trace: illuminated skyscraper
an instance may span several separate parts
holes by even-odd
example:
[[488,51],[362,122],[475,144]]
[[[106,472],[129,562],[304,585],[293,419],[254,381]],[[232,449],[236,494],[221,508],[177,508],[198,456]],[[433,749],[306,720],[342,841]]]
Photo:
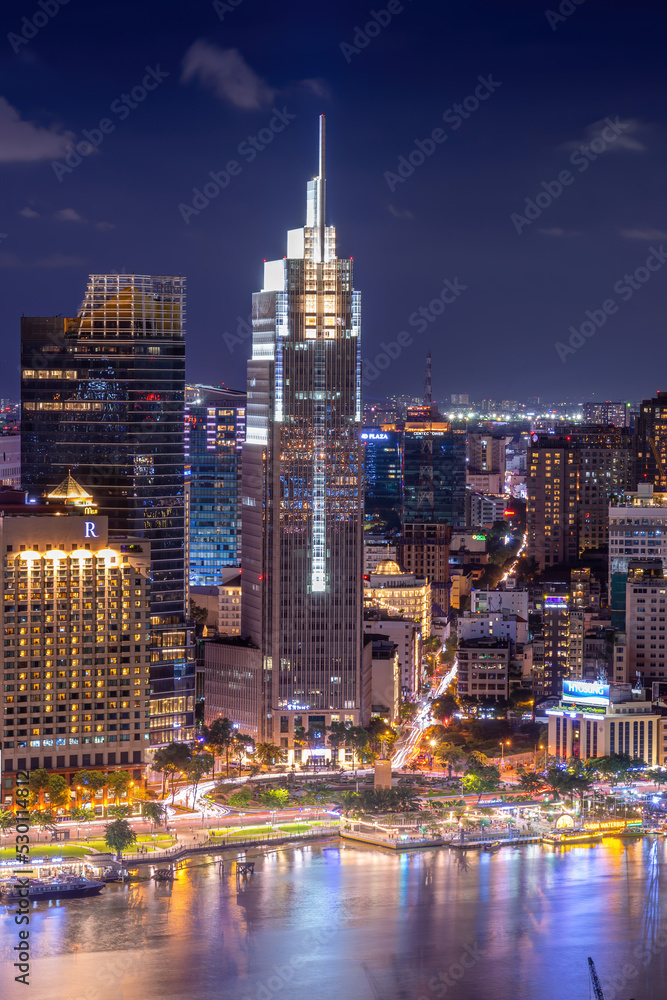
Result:
[[239,566],[240,560],[240,491],[241,449],[244,438],[246,394],[236,390],[205,385],[188,385],[186,389],[185,449],[186,477],[190,487],[189,518],[189,576],[191,586],[222,585],[223,568]]
[[320,120],[320,159],[318,176],[308,184],[306,227],[288,232],[286,258],[264,263],[264,288],[253,295],[253,356],[248,363],[246,440],[243,448],[242,527],[242,635],[258,649],[257,669],[261,671],[262,706],[258,706],[260,735],[292,747],[295,725],[313,730],[332,721],[360,720],[360,679],[362,640],[362,525],[363,505],[361,415],[360,293],[353,290],[352,260],[336,258],[335,227],[325,225],[325,145],[323,116]]
[[110,536],[122,531],[151,541],[151,683],[154,697],[151,706],[151,743],[191,738],[194,731],[194,663],[186,623],[184,440],[185,337],[185,278],[177,276],[103,274],[90,276],[84,300],[76,317],[22,317],[21,330],[22,465],[24,487],[36,497],[63,480],[69,471],[93,495],[100,514],[108,517]]

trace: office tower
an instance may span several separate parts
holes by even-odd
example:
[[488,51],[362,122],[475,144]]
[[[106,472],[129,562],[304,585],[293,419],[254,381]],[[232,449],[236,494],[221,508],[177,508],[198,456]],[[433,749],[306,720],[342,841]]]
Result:
[[630,403],[606,401],[604,402],[587,402],[582,405],[584,423],[601,425],[610,424],[620,427],[630,426],[629,418]]
[[466,518],[466,438],[465,425],[444,421],[434,404],[409,407],[403,434],[402,519],[400,558],[407,572],[427,575],[432,585],[434,599],[447,613],[449,605],[449,546],[452,526],[464,525]]
[[186,481],[189,485],[189,578],[191,586],[221,585],[223,568],[239,566],[241,552],[240,505],[241,449],[245,434],[246,392],[204,385],[186,386],[185,427],[185,447]]
[[646,483],[652,486],[656,492],[667,492],[667,392],[660,390],[654,398],[642,400],[635,425],[636,433],[636,452],[637,458],[636,483]]
[[109,531],[138,535],[151,543],[152,584],[151,595],[152,658],[151,677],[153,690],[151,743],[190,738],[194,730],[194,666],[185,615],[186,603],[184,500],[184,448],[185,281],[181,276],[91,275],[78,317],[23,317],[21,322],[22,460],[24,486],[36,497],[48,490],[71,471],[84,488],[93,493],[100,514],[109,518]]
[[506,460],[505,453],[506,443],[508,439],[504,436],[496,437],[488,433],[478,432],[468,432],[467,439],[467,472],[466,477],[467,485],[477,491],[497,495],[505,492]]
[[308,186],[306,227],[288,232],[286,258],[264,263],[264,288],[253,295],[253,353],[248,365],[248,406],[243,462],[242,642],[218,646],[224,683],[238,671],[245,691],[258,691],[242,704],[243,693],[233,695],[241,711],[247,700],[254,704],[255,720],[241,719],[263,738],[293,746],[294,726],[320,730],[332,721],[361,721],[362,593],[362,533],[363,505],[361,417],[360,295],[353,287],[353,260],[336,257],[336,229],[325,224],[325,117],[320,118],[319,174]]
[[661,558],[663,568],[667,570],[667,494],[654,492],[652,485],[640,482],[637,491],[618,498],[609,508],[609,592],[612,624],[619,630],[625,630],[626,588],[629,564],[633,560],[652,558]]
[[457,649],[457,657],[459,665],[457,677],[457,692],[459,697],[480,700],[507,701],[509,697],[509,680],[511,655],[511,643],[509,639],[486,636],[477,638],[459,639]]
[[366,520],[374,522],[374,527],[390,529],[400,526],[401,501],[401,457],[400,434],[397,430],[386,430],[374,427],[364,427],[361,433],[364,457],[364,511]]
[[608,505],[610,498],[631,488],[633,479],[633,436],[627,428],[566,426],[556,435],[533,433],[528,458],[528,494],[527,511],[528,555],[536,559],[541,569],[555,564],[576,562],[581,552],[606,546],[608,539]]
[[109,538],[107,516],[81,513],[82,507],[21,505],[13,497],[7,505],[0,496],[0,543],[3,561],[3,618],[4,644],[0,660],[4,693],[3,740],[3,788],[10,788],[16,770],[48,768],[70,775],[81,767],[142,766],[149,745],[150,645],[150,542],[119,534]]
[[409,406],[404,430],[403,453],[403,522],[459,525],[465,525],[466,451],[466,437],[465,426],[443,420],[435,406]]

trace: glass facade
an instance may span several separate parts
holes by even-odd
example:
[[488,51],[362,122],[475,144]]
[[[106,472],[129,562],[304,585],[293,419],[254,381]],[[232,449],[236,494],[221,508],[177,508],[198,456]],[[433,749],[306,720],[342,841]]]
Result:
[[434,411],[434,407],[409,408],[403,439],[403,522],[434,523],[460,526],[465,524],[466,470],[466,427],[442,421],[437,412],[414,412],[419,411]]
[[353,290],[353,261],[336,257],[335,229],[324,225],[323,141],[319,177],[308,184],[307,227],[289,232],[286,259],[265,263],[264,289],[253,296],[253,354],[249,362],[246,441],[243,451],[243,574],[242,631],[262,653],[264,707],[262,712],[266,735],[278,741],[280,716],[295,720],[292,714],[312,710],[357,720],[360,701],[362,594],[362,536],[363,502],[361,420],[360,295]]
[[[187,696],[194,685],[194,663],[187,643],[170,642],[169,631],[183,632],[187,582],[185,574],[184,400],[185,370],[185,279],[179,276],[91,275],[84,300],[77,317],[22,317],[21,330],[22,465],[24,486],[34,497],[42,494],[70,473],[93,495],[98,512],[109,517],[109,532],[122,531],[151,541],[151,625],[153,629],[151,679],[154,693],[164,696]],[[168,715],[156,730],[157,742],[192,730],[193,716],[185,727]]]
[[401,450],[400,433],[396,431],[385,431],[375,427],[366,427],[362,429],[361,438],[364,449],[364,475],[365,495],[364,510],[366,520],[379,521],[385,528],[394,528],[400,526],[401,498]]
[[185,445],[186,479],[190,489],[189,520],[189,576],[191,586],[222,585],[222,568],[240,565],[241,554],[240,501],[241,448],[245,435],[245,415],[246,393],[238,391],[200,385],[186,387]]

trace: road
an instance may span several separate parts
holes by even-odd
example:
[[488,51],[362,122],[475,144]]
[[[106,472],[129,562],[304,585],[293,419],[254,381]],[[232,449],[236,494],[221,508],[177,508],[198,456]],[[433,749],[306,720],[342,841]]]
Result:
[[431,697],[424,697],[414,719],[402,737],[397,741],[392,758],[392,769],[398,770],[406,766],[418,751],[421,738],[425,729],[432,724],[431,719],[431,700],[441,696],[445,692],[452,681],[457,676],[458,664],[456,660],[451,668],[440,680]]

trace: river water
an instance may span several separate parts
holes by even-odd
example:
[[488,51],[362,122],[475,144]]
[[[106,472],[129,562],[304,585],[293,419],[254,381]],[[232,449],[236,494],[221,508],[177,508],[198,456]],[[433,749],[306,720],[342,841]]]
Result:
[[192,859],[173,884],[108,885],[99,898],[33,904],[30,928],[32,956],[29,991],[14,982],[10,956],[17,930],[7,909],[0,925],[3,961],[0,990],[3,1000],[24,997],[34,1000],[293,1000],[433,1000],[440,997],[474,1000],[581,1000],[589,997],[587,956],[593,956],[607,1000],[649,1000],[666,996],[667,917],[664,913],[666,841],[647,839],[627,842],[615,839],[558,851],[535,845],[504,849],[494,855],[439,849],[396,854],[364,846],[333,842],[255,853],[256,873],[238,888],[229,854],[223,875],[207,856]]

